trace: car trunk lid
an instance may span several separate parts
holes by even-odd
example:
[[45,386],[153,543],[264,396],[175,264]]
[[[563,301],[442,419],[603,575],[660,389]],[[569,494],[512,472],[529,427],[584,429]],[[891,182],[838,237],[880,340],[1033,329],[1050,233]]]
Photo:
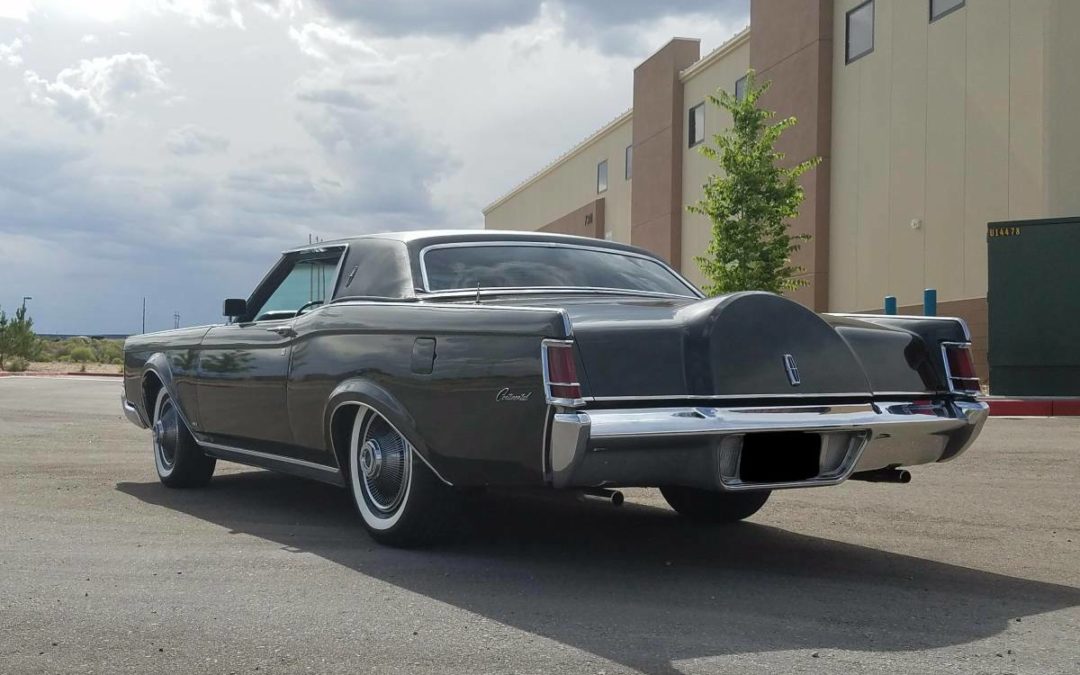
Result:
[[585,395],[598,398],[703,397],[747,398],[818,395],[868,396],[871,389],[861,364],[846,341],[820,316],[794,302],[773,294],[748,292],[701,300],[635,298],[563,303],[571,324],[585,376]]

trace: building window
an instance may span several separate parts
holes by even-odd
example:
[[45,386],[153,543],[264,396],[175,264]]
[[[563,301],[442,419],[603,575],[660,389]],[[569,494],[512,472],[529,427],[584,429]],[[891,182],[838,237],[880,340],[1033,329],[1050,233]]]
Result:
[[930,21],[932,22],[952,12],[961,8],[965,5],[965,0],[930,0]]
[[597,189],[597,193],[602,193],[606,191],[608,187],[608,163],[606,159],[597,164],[597,177],[596,181]]
[[738,79],[735,84],[735,96],[736,100],[741,101],[745,99],[746,95],[747,76],[744,76]]
[[690,109],[688,119],[688,135],[689,147],[693,147],[704,141],[705,111],[704,102],[698,104]]
[[633,168],[633,145],[628,145],[625,149],[624,155],[625,159],[625,163],[624,176],[625,180],[629,180],[632,178]]
[[868,0],[846,13],[846,63],[850,63],[872,52],[874,47],[874,0]]

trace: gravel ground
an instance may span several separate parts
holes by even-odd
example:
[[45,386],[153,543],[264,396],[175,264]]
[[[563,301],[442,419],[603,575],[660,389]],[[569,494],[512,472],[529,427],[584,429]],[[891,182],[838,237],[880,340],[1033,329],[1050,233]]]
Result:
[[221,463],[211,488],[176,492],[157,484],[146,433],[128,424],[119,411],[119,382],[82,378],[0,378],[0,672],[198,673],[256,672],[491,673],[826,673],[849,672],[1080,673],[1080,419],[991,419],[979,443],[954,464],[915,468],[911,485],[851,483],[834,488],[778,493],[752,521],[731,527],[695,527],[681,522],[652,490],[628,491],[625,507],[525,494],[488,496],[472,505],[457,541],[432,551],[400,551],[377,546],[365,535],[341,489]]

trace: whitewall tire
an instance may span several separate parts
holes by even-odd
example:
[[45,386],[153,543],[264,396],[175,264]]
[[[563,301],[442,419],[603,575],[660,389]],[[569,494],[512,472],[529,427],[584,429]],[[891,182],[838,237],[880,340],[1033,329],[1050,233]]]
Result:
[[348,460],[349,484],[355,505],[365,527],[373,538],[383,543],[399,546],[412,546],[430,543],[446,531],[446,516],[452,509],[448,508],[453,499],[451,491],[434,474],[418,455],[416,450],[403,434],[381,414],[366,406],[359,406],[350,437]]
[[160,481],[168,487],[197,487],[205,485],[211,479],[217,460],[207,456],[198,445],[188,429],[173,400],[165,387],[161,387],[155,398],[151,428],[152,434],[152,447],[156,471]]

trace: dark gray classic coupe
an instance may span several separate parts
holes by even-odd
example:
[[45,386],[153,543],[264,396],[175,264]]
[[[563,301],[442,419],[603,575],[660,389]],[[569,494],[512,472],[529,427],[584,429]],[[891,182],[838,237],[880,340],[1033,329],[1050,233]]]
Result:
[[124,410],[131,422],[152,430],[157,474],[167,487],[196,487],[209,482],[217,459],[251,464],[349,488],[365,527],[380,541],[402,545],[421,543],[441,533],[459,491],[480,486],[533,486],[620,496],[612,487],[657,486],[677,513],[696,520],[722,522],[746,518],[763,506],[772,490],[835,485],[849,479],[907,482],[904,466],[953,460],[975,440],[988,414],[972,364],[968,330],[959,318],[819,315],[781,296],[753,292],[707,298],[657,257],[631,246],[569,236],[493,231],[427,232],[369,235],[287,251],[248,298],[224,301],[229,323],[131,337],[125,344]]

